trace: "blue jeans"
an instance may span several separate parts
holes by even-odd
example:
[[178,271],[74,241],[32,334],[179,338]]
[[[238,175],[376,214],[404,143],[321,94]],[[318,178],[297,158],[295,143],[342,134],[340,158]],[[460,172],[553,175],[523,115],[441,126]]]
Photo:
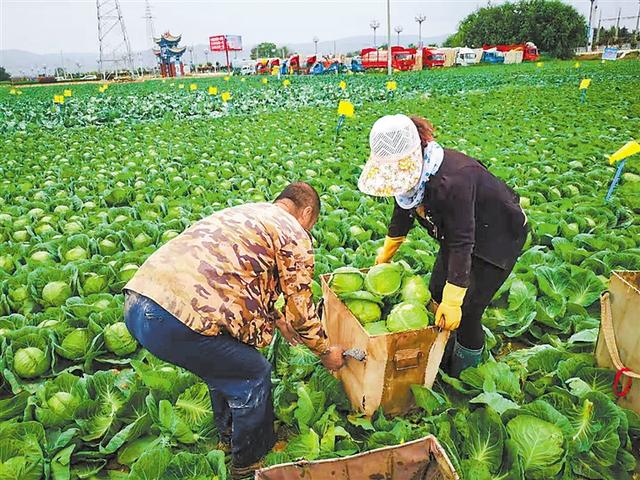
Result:
[[125,322],[130,332],[144,348],[160,359],[188,370],[202,378],[209,388],[215,423],[222,441],[231,442],[233,462],[236,467],[245,467],[259,460],[271,449],[275,441],[273,406],[271,392],[271,365],[257,349],[239,341],[226,334],[215,336],[205,336],[192,330],[148,297],[126,291]]

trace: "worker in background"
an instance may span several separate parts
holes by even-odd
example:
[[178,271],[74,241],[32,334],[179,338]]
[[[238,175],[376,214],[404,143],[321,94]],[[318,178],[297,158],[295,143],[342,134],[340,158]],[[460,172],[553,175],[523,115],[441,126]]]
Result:
[[[309,232],[318,219],[320,202],[317,192],[307,183],[292,183],[271,203],[248,204],[222,210],[196,223],[152,254],[125,287],[125,321],[129,330],[142,346],[161,359],[189,370],[203,379],[209,385],[215,421],[221,440],[232,452],[232,474],[239,479],[251,474],[260,466],[260,460],[274,445],[273,407],[271,393],[271,365],[257,349],[270,344],[276,327],[290,343],[302,342],[318,355],[326,368],[337,371],[343,364],[342,349],[329,344],[313,303],[311,287],[314,268],[312,242]],[[282,292],[285,301],[284,316],[273,306]]]
[[484,335],[481,320],[484,311],[513,268],[525,242],[528,232],[526,216],[519,204],[519,197],[503,182],[490,173],[482,163],[458,151],[442,148],[434,139],[434,128],[425,118],[391,114],[376,121],[370,133],[371,154],[359,179],[358,187],[364,193],[380,197],[395,197],[394,208],[384,245],[376,260],[376,264],[390,261],[416,221],[441,245],[433,269],[429,286],[433,299],[438,305],[435,315],[436,325],[454,332],[451,354],[443,367],[453,376],[458,376],[461,370],[480,364],[484,343]]

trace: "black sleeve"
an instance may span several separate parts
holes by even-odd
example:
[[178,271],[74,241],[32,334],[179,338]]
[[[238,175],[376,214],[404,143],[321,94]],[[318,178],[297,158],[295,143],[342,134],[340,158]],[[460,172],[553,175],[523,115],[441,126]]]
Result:
[[408,210],[401,208],[394,200],[394,210],[389,224],[387,236],[394,238],[407,236],[412,227],[414,222],[414,218],[412,210]]
[[447,195],[444,200],[445,204],[443,219],[443,225],[444,235],[443,246],[447,248],[449,255],[447,269],[447,281],[457,286],[467,288],[470,282],[471,258],[475,242],[475,225],[476,175],[472,169],[468,169],[453,181],[447,191]]

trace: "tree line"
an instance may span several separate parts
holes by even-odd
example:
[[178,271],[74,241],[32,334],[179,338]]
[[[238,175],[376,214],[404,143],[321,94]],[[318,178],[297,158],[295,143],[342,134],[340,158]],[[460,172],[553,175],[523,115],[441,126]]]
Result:
[[539,50],[559,58],[571,58],[576,47],[586,44],[587,30],[586,20],[575,8],[558,0],[522,0],[517,2],[485,7],[479,9],[465,18],[459,25],[458,31],[445,40],[444,46],[465,46],[478,48],[485,44],[504,44],[534,42]]

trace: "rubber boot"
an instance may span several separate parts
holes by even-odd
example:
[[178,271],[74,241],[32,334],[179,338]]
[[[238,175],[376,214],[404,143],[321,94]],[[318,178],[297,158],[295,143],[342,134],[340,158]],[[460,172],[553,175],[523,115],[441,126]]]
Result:
[[459,377],[460,373],[467,368],[475,367],[480,364],[483,348],[477,349],[470,349],[461,345],[456,338],[450,362],[449,363],[448,374],[453,377]]
[[448,373],[454,348],[456,341],[456,331],[450,333],[450,335],[445,347],[441,363],[440,368]]

